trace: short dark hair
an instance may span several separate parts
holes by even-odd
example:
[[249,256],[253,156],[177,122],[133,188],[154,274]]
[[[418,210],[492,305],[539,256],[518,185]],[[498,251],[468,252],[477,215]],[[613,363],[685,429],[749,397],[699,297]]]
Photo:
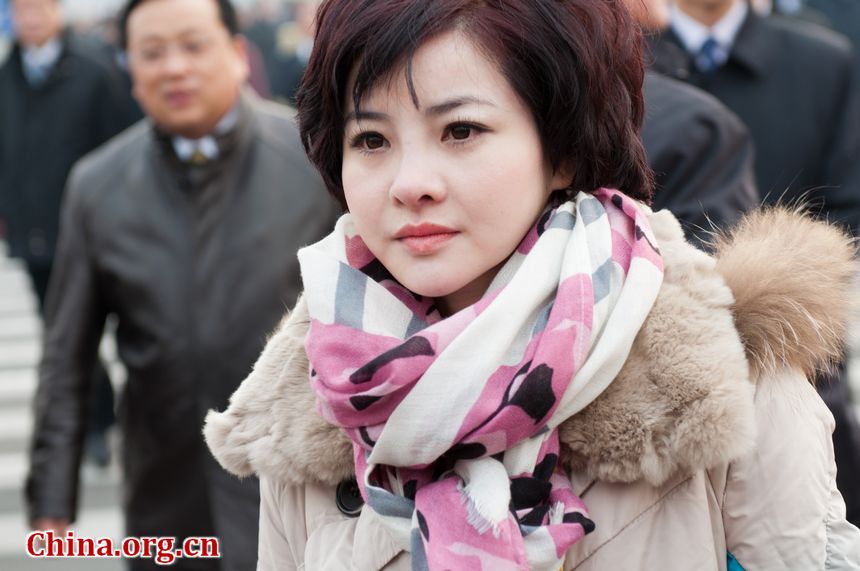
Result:
[[[654,181],[639,134],[644,115],[643,83],[644,67],[641,31],[620,0],[326,0],[318,10],[315,46],[297,95],[298,120],[305,150],[322,175],[329,191],[345,206],[341,174],[346,98],[350,94],[357,109],[363,95],[410,61],[421,44],[433,36],[456,29],[468,36],[497,66],[535,118],[544,153],[553,168],[574,167],[574,180],[567,192],[614,187],[641,201],[650,202]],[[352,68],[357,67],[353,93],[345,93]],[[406,65],[407,81],[411,88],[410,65]]]
[[[240,33],[237,15],[235,9],[229,0],[214,0],[217,4],[221,21],[232,37]],[[121,12],[118,21],[120,46],[122,50],[127,50],[128,44],[128,21],[131,14],[136,8],[148,0],[129,0]]]

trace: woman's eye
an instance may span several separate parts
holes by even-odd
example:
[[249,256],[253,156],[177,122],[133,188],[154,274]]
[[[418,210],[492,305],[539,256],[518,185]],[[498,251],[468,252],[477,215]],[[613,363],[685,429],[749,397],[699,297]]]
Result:
[[476,125],[465,123],[456,123],[447,127],[443,137],[446,140],[450,139],[456,141],[464,141],[472,138],[483,130]]
[[364,151],[372,151],[380,149],[384,147],[386,142],[385,138],[381,134],[372,132],[361,133],[353,137],[351,141],[351,147]]
[[381,135],[375,134],[369,134],[364,137],[364,145],[366,149],[373,150],[378,149],[383,147],[384,143],[384,139]]

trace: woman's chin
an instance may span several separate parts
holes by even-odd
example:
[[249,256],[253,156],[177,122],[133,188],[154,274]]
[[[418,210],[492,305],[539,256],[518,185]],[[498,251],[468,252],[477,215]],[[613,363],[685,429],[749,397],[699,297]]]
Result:
[[502,264],[498,264],[481,273],[475,273],[476,268],[472,267],[470,272],[448,271],[444,278],[434,278],[436,268],[421,268],[414,265],[401,272],[391,271],[399,283],[413,293],[426,298],[432,298],[436,300],[439,307],[448,309],[449,313],[453,313],[479,300],[486,291]]
[[426,280],[422,280],[418,283],[410,283],[410,279],[405,281],[400,281],[401,284],[413,293],[423,297],[436,298],[443,298],[457,291],[458,287],[445,284],[427,284]]

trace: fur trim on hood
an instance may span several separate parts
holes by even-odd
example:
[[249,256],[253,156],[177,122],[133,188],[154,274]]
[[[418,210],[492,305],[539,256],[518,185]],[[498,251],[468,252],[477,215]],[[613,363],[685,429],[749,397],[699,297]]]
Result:
[[799,212],[781,208],[758,210],[746,216],[730,232],[717,236],[714,245],[718,269],[735,295],[733,310],[738,331],[745,346],[754,376],[769,374],[786,365],[801,370],[809,379],[814,379],[817,372],[841,361],[848,316],[852,313],[851,282],[857,269],[854,257],[856,250],[855,242],[850,236]]
[[[678,472],[691,472],[728,462],[748,452],[754,441],[754,382],[766,382],[767,374],[789,365],[809,374],[838,355],[846,324],[854,250],[850,239],[831,226],[784,209],[771,209],[750,215],[718,242],[715,259],[685,243],[678,221],[665,210],[652,215],[650,220],[666,266],[663,286],[620,374],[599,397],[559,427],[564,459],[572,468],[607,481],[628,482],[641,479],[658,486]],[[319,417],[308,377],[309,368],[303,345],[310,319],[302,299],[277,328],[251,373],[231,398],[227,411],[208,413],[204,434],[212,452],[225,469],[242,477],[255,473],[289,484],[316,482],[333,485],[354,475],[351,442],[342,431]]]

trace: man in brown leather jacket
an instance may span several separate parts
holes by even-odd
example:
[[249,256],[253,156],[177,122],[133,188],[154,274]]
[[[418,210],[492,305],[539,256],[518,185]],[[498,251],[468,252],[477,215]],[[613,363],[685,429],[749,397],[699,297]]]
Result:
[[[227,0],[131,0],[122,15],[123,33],[136,96],[149,117],[78,163],[71,176],[63,211],[55,272],[48,296],[31,465],[27,486],[30,522],[36,528],[62,530],[75,518],[87,386],[106,315],[116,315],[118,352],[129,374],[119,412],[123,434],[124,504],[128,536],[218,536],[221,541],[221,560],[182,560],[182,569],[252,570],[255,566],[259,495],[256,479],[239,480],[220,469],[205,448],[200,431],[205,410],[226,408],[228,398],[248,372],[284,310],[294,304],[301,285],[295,250],[330,232],[336,212],[304,154],[291,117],[280,108],[260,102],[241,90],[247,74],[243,40],[236,35],[236,17]],[[156,568],[152,559],[131,559],[132,569]]]

